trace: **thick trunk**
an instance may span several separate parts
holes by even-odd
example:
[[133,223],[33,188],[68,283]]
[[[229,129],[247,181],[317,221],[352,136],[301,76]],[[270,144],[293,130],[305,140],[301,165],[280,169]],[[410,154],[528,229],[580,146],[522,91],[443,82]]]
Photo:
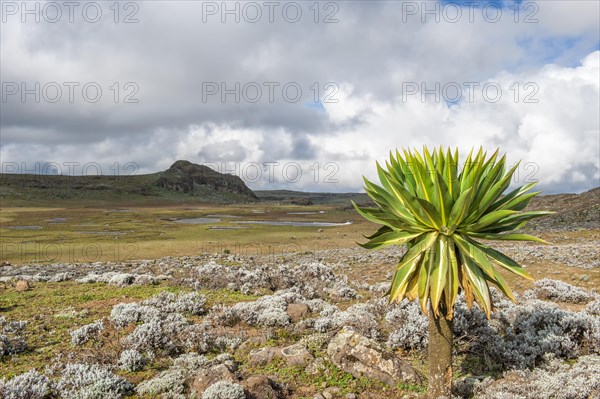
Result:
[[428,399],[436,399],[440,397],[445,397],[450,398],[451,394],[452,372],[452,357],[453,335],[452,320],[448,320],[442,315],[438,318],[435,317],[432,309],[430,307],[429,312],[428,340],[429,342],[429,366]]

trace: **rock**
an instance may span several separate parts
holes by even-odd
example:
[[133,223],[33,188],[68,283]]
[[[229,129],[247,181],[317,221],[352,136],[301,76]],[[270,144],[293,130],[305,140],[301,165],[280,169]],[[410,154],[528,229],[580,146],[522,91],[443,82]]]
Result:
[[261,346],[266,344],[266,340],[264,336],[254,336],[256,337],[251,337],[246,340],[240,344],[235,353],[240,356],[247,356],[251,351],[257,347]]
[[340,392],[340,388],[336,387],[329,387],[323,390],[325,391],[321,392],[325,399],[332,399],[336,397]]
[[269,363],[276,357],[281,354],[281,348],[273,347],[267,347],[263,348],[257,349],[251,351],[248,355],[248,359],[251,364],[263,366]]
[[346,399],[357,399],[357,398],[356,394],[352,393],[348,393],[347,395],[346,393]]
[[326,368],[325,359],[320,357],[318,358],[317,358],[310,364],[306,367],[305,372],[309,374],[314,375],[321,374]]
[[192,392],[199,396],[211,385],[219,381],[229,381],[233,382],[237,381],[236,376],[224,364],[220,364],[207,369],[202,369],[193,376],[191,387]]
[[298,321],[309,314],[309,309],[307,305],[305,304],[297,303],[293,303],[288,305],[286,312],[290,317],[293,323]]
[[325,398],[322,394],[318,393],[314,395],[313,399],[325,399]]
[[314,357],[306,347],[300,344],[295,344],[282,349],[281,348],[281,353],[289,366],[294,366],[306,368],[314,359]]
[[248,362],[254,365],[263,366],[270,363],[276,358],[283,358],[289,366],[306,367],[314,360],[314,357],[306,347],[300,344],[295,344],[285,348],[273,347],[268,347],[252,350],[248,355]]
[[223,364],[230,372],[234,373],[238,370],[238,365],[233,356],[227,353],[223,353],[219,355],[212,361],[214,365]]
[[294,393],[295,397],[306,398],[311,398],[313,394],[313,389],[312,387],[304,386],[299,386],[294,391]]
[[11,264],[7,261],[3,261],[0,265],[0,266],[4,267],[2,266],[11,266]]
[[409,363],[401,359],[394,354],[385,350],[382,346],[375,341],[367,338],[345,326],[332,340],[328,345],[327,352],[333,363],[341,369],[351,374],[356,378],[365,377],[382,382],[388,385],[393,386],[401,382],[420,383],[421,379]]
[[31,288],[27,280],[19,280],[16,284],[15,289],[17,290],[15,291],[21,292],[29,290]]
[[274,388],[274,384],[268,377],[260,375],[255,375],[257,376],[252,376],[242,382],[247,398],[248,399],[277,399],[281,397],[277,390]]

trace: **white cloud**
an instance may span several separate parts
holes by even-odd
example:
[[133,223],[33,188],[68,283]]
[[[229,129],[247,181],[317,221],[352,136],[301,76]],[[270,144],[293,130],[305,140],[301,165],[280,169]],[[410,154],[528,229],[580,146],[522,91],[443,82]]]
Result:
[[[471,103],[467,101],[449,108],[443,103],[421,102],[419,96],[410,97],[405,104],[401,99],[388,103],[369,103],[372,112],[367,113],[364,125],[321,140],[321,154],[335,158],[343,154],[352,154],[362,150],[360,159],[342,161],[343,181],[356,181],[356,171],[371,171],[368,176],[374,176],[373,159],[384,159],[391,148],[402,147],[447,145],[457,146],[464,151],[481,145],[491,150],[498,146],[508,154],[510,162],[523,161],[516,183],[537,179],[541,187],[555,192],[557,186],[578,190],[597,185],[600,154],[600,113],[598,77],[600,73],[598,63],[599,51],[588,55],[579,67],[572,68],[553,65],[544,67],[534,74],[521,75],[504,72],[489,80],[502,86],[502,98],[496,103],[485,101],[482,94]],[[540,88],[530,99],[538,103],[524,103],[526,95],[534,93],[533,88]],[[522,88],[528,81],[535,85],[526,91]],[[516,90],[515,81],[522,90],[515,99]],[[337,109],[332,118],[337,118]]]
[[[314,23],[312,11],[304,2],[304,19],[295,25],[279,19],[274,23],[220,23],[220,14],[202,23],[202,2],[183,2],[166,7],[164,2],[139,2],[138,24],[114,24],[106,2],[106,18],[99,23],[21,23],[17,16],[0,25],[2,82],[99,82],[105,93],[96,105],[85,101],[22,103],[16,95],[2,105],[0,128],[0,154],[3,162],[96,162],[106,164],[136,162],[143,173],[165,169],[177,159],[204,162],[216,161],[301,163],[306,178],[292,184],[281,176],[273,182],[291,189],[335,191],[360,189],[360,174],[373,176],[375,159],[382,160],[393,147],[444,144],[465,149],[481,144],[488,148],[501,147],[510,157],[539,165],[535,177],[550,191],[582,190],[598,185],[599,85],[598,18],[600,3],[589,1],[538,1],[520,12],[517,23],[508,8],[497,23],[489,23],[478,9],[472,22],[465,11],[459,23],[421,21],[421,15],[406,16],[401,2],[338,2],[337,24]],[[219,94],[204,102],[202,92],[204,82],[259,82],[299,83],[305,97],[297,103],[284,102],[279,91],[274,102],[221,102]],[[442,86],[454,82],[463,87],[469,82],[479,82],[473,103],[465,99],[455,106],[433,101],[430,94],[423,103],[418,95],[402,96],[408,84]],[[338,83],[337,103],[323,103],[325,111],[305,105],[313,99],[313,83],[317,81],[322,99],[326,82]],[[131,80],[139,86],[138,103],[113,102],[111,84],[121,83],[121,99],[126,92],[122,85]],[[323,184],[322,179],[313,179],[315,162],[321,167],[335,161],[337,184]],[[486,83],[499,83],[503,97],[496,103],[483,101],[481,87]],[[536,23],[524,23],[523,18],[535,11]],[[271,182],[260,181],[254,186],[267,188]],[[538,103],[523,102],[529,93]],[[519,83],[518,99],[515,103],[515,83]]]

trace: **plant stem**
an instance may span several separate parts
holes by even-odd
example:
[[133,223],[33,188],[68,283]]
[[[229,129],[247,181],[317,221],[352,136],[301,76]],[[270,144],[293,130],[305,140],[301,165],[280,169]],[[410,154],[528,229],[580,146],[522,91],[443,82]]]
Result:
[[435,316],[433,310],[430,305],[429,312],[428,340],[429,342],[429,364],[428,399],[436,399],[440,397],[451,398],[452,372],[453,320],[447,320],[442,314],[439,318]]

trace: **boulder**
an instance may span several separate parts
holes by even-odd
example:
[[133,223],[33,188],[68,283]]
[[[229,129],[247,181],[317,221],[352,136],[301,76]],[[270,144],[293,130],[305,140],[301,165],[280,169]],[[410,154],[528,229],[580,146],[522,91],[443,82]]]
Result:
[[199,398],[205,390],[211,385],[219,381],[227,381],[236,382],[237,378],[229,368],[223,364],[219,364],[208,369],[200,369],[193,377],[191,385],[191,389]]
[[281,350],[281,354],[289,366],[293,366],[306,368],[314,359],[314,356],[308,350],[304,345],[299,344],[295,344],[282,349]]
[[305,372],[308,374],[314,375],[318,375],[324,372],[327,367],[326,363],[324,358],[320,357],[318,357],[313,361],[305,368]]
[[341,391],[342,390],[338,387],[328,387],[323,390],[322,394],[325,399],[333,399],[339,395]]
[[241,383],[248,399],[279,399],[281,396],[276,389],[275,385],[268,377],[260,375],[250,376],[250,377]]
[[251,337],[244,341],[239,346],[236,350],[236,354],[239,356],[247,356],[254,349],[261,346],[266,344],[267,340],[264,336],[254,336],[256,337]]
[[365,377],[382,382],[393,387],[399,383],[421,383],[421,378],[408,362],[404,361],[394,354],[386,350],[375,341],[365,337],[350,328],[345,327],[329,342],[327,352],[333,363],[341,369],[351,374],[356,378]]
[[305,304],[297,303],[293,303],[288,305],[286,312],[290,317],[290,318],[294,323],[300,320],[309,314],[309,309],[307,305]]
[[281,348],[273,347],[266,347],[258,349],[252,350],[248,355],[248,359],[251,364],[256,365],[263,366],[273,361],[276,357],[281,355]]
[[27,280],[19,280],[16,284],[15,289],[17,290],[15,291],[21,292],[29,290],[31,288]]

